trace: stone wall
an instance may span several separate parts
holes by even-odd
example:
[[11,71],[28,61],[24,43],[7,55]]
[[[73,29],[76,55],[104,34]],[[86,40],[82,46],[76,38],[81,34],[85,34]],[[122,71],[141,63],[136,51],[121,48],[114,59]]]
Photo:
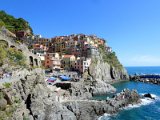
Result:
[[31,52],[30,52],[25,44],[18,43],[14,42],[16,41],[16,38],[7,36],[7,34],[3,33],[0,29],[0,40],[2,41],[6,41],[8,43],[8,47],[13,47],[20,51],[24,52],[22,53],[26,56],[26,60],[28,61],[26,61],[28,65],[35,66],[41,66],[41,61],[39,57],[35,55]]

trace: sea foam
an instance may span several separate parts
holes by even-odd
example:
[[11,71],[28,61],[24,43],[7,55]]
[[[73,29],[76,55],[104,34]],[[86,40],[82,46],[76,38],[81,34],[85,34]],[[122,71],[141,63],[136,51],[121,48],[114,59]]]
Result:
[[98,120],[105,120],[103,119],[108,120],[109,120],[111,115],[112,114],[105,113],[104,115],[99,117]]
[[[160,100],[160,97],[156,96],[155,94],[151,94],[152,97],[156,99],[147,98],[147,97],[141,99],[141,103],[132,105],[133,104],[130,104],[126,107],[123,109],[128,109],[137,108],[142,106],[151,104],[158,100]],[[142,95],[144,95],[144,93],[139,94]]]
[[[124,110],[129,110],[133,108],[137,108],[142,106],[151,104],[158,100],[160,100],[160,97],[154,94],[152,94],[150,95],[156,99],[145,98],[147,97],[141,99],[141,103],[137,104],[132,104],[134,105],[130,104],[126,107],[122,108],[123,110],[126,109]],[[97,120],[109,120],[112,115],[110,114],[105,113],[103,116],[99,117],[99,119]],[[144,93],[139,94],[142,95],[144,95]]]

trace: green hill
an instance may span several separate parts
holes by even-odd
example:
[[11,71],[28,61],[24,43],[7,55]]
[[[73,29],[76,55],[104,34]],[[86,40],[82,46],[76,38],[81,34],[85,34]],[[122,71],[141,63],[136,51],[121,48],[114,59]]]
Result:
[[3,26],[4,26],[9,30],[14,33],[17,31],[22,31],[20,30],[27,31],[29,32],[27,33],[33,34],[33,33],[32,29],[27,21],[22,18],[16,18],[11,15],[8,14],[4,11],[0,11],[0,27]]

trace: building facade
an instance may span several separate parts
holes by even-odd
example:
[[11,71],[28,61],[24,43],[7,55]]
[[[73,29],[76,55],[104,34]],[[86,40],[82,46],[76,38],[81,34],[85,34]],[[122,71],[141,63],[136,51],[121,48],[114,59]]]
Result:
[[61,61],[60,57],[58,53],[47,53],[45,56],[45,68],[56,69],[57,68],[61,68]]

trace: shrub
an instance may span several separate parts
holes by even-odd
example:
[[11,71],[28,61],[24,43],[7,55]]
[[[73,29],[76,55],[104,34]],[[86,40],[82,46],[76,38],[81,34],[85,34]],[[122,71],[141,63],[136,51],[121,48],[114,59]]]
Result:
[[106,52],[105,47],[106,46],[101,45],[99,47],[99,51],[101,54],[103,58],[104,62],[106,62],[111,65],[111,66],[116,68],[117,69],[122,69],[122,66],[117,57],[115,53],[116,52]]
[[31,32],[32,35],[33,33],[32,29],[27,21],[22,18],[16,18],[10,15],[9,15],[4,11],[0,11],[0,26],[4,26],[8,28],[6,29],[8,29],[12,32],[23,30],[30,30]]
[[0,47],[0,66],[2,66],[6,57],[7,57],[7,51],[2,47]]
[[2,91],[0,91],[0,99],[4,98],[4,95]]
[[11,83],[3,83],[3,86],[5,86],[5,88],[10,88],[11,87]]
[[9,48],[8,50],[8,54],[7,55],[9,59],[11,64],[14,65],[18,65],[25,66],[26,64],[26,59],[22,52],[14,49],[15,48]]

